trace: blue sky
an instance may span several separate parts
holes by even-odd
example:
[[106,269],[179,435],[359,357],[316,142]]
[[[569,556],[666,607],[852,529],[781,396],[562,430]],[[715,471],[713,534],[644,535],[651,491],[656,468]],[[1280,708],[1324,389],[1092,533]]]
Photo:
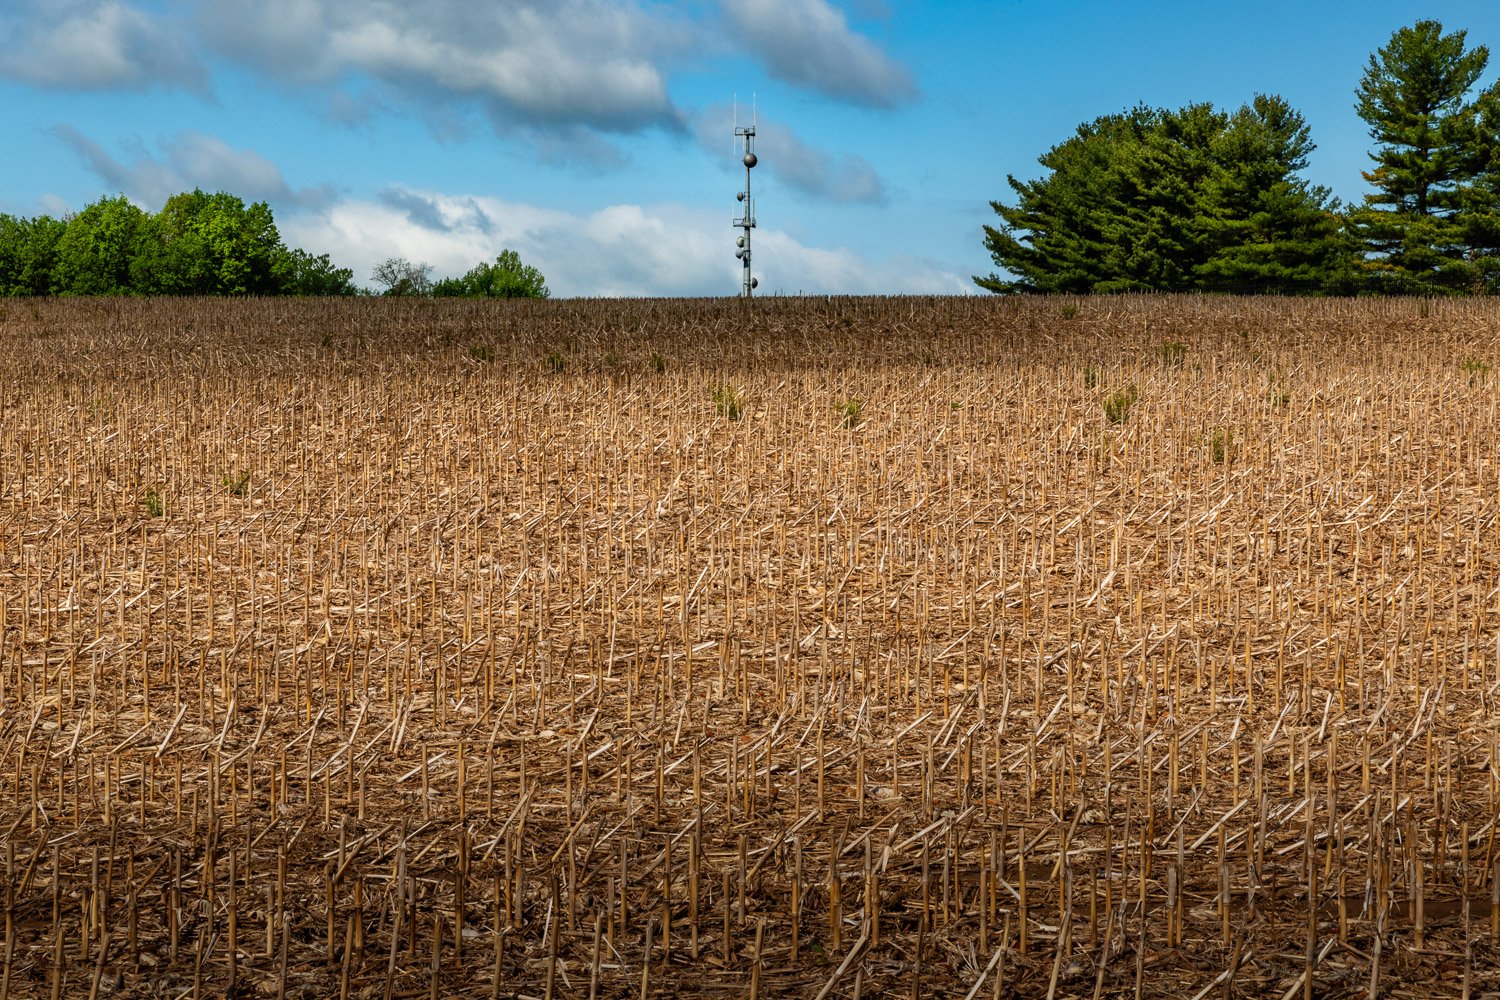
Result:
[[1306,175],[1348,201],[1360,198],[1370,140],[1352,108],[1354,89],[1371,53],[1399,27],[1432,17],[1498,52],[1484,85],[1500,72],[1500,6],[1487,2],[1103,2],[836,0],[696,0],[675,4],[603,0],[0,0],[0,96],[8,148],[0,166],[0,212],[61,214],[118,191],[153,211],[173,192],[201,187],[270,202],[286,242],[329,254],[367,284],[373,264],[393,255],[431,263],[436,275],[456,274],[510,246],[544,271],[556,295],[734,295],[739,283],[731,226],[741,174],[731,144],[733,100],[747,118],[753,94],[759,117],[756,267],[763,293],[967,292],[992,266],[980,242],[992,198],[1008,198],[1005,175],[1038,176],[1037,157],[1084,121],[1140,103],[1173,107],[1200,100],[1234,108],[1259,92],[1281,94],[1306,115],[1318,147]]

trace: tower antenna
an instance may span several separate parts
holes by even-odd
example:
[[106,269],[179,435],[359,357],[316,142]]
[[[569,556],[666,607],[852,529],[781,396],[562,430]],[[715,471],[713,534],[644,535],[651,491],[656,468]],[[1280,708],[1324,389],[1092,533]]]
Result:
[[751,261],[752,255],[752,231],[756,225],[751,187],[751,171],[759,162],[754,150],[754,142],[756,134],[756,118],[755,99],[753,95],[752,100],[752,125],[742,127],[737,125],[737,100],[734,129],[734,136],[741,141],[743,149],[742,162],[745,168],[745,182],[743,190],[737,193],[737,199],[742,205],[741,216],[735,219],[733,225],[743,231],[736,241],[737,248],[736,255],[742,262],[742,280],[741,297],[748,301],[759,282],[752,275]]

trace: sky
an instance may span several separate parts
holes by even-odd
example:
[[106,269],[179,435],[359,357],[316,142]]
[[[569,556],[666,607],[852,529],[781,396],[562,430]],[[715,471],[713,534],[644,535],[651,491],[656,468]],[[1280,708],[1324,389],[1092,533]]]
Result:
[[1202,100],[1233,109],[1259,93],[1279,93],[1306,116],[1317,147],[1305,175],[1348,202],[1362,197],[1370,142],[1352,95],[1371,54],[1398,28],[1431,17],[1498,52],[1484,85],[1500,72],[1500,3],[1474,2],[1126,0],[692,0],[680,3],[607,0],[0,0],[0,96],[7,150],[0,158],[0,213],[61,215],[118,192],[152,212],[179,190],[223,190],[271,205],[284,240],[351,268],[362,285],[378,262],[394,256],[432,265],[434,277],[457,275],[509,247],[543,272],[555,296],[736,295],[740,279],[733,224],[744,173],[733,139],[734,122],[757,124],[754,259],[761,294],[975,293],[972,276],[994,270],[981,239],[993,199],[1010,200],[1006,176],[1039,177],[1038,157],[1086,121],[1140,104],[1173,108]]

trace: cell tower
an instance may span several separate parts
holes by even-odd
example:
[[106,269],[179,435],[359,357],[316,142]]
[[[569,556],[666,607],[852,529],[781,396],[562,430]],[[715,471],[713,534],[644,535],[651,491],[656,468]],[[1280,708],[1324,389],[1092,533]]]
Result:
[[750,126],[734,126],[734,136],[742,142],[743,153],[742,160],[745,167],[745,188],[736,195],[742,206],[742,214],[732,224],[743,231],[736,241],[737,247],[736,255],[742,262],[742,286],[741,297],[748,300],[758,284],[751,271],[752,248],[751,232],[755,226],[754,204],[751,192],[751,170],[759,162],[753,148],[756,134],[754,114]]

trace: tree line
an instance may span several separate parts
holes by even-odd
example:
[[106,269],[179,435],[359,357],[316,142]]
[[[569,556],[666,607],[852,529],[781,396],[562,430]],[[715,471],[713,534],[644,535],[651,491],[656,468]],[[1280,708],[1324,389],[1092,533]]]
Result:
[[544,277],[535,267],[525,264],[516,251],[505,249],[500,252],[493,263],[482,262],[461,276],[432,280],[432,265],[403,258],[390,258],[377,265],[371,278],[382,287],[381,295],[480,298],[548,298],[550,293]]
[[1301,175],[1314,148],[1305,118],[1278,95],[1261,95],[1232,112],[1203,103],[1172,110],[1138,107],[1092,120],[1038,158],[1048,174],[1034,181],[1007,177],[1016,202],[990,202],[1002,224],[984,227],[984,244],[1005,275],[975,276],[977,285],[996,292],[1088,293],[1174,291],[1298,294],[1488,294],[1500,292],[1500,83],[1477,87],[1489,60],[1486,46],[1468,46],[1464,30],[1445,33],[1440,22],[1425,20],[1399,30],[1371,57],[1357,88],[1355,106],[1374,140],[1373,168],[1361,174],[1371,189],[1357,206],[1345,206]]
[[[147,213],[122,195],[103,198],[68,218],[0,216],[0,296],[90,295],[237,296],[344,296],[370,293],[355,284],[353,270],[336,266],[328,256],[286,246],[277,229],[271,208],[264,202],[246,203],[234,194],[196,190],[170,196],[159,213]],[[514,251],[504,250],[493,264],[481,263],[461,277],[430,282],[431,267],[394,258],[377,267],[372,277],[385,295],[424,294],[471,297],[545,297],[548,293],[542,274],[523,263]],[[422,278],[415,286],[408,279],[413,272]]]
[[315,255],[283,244],[269,206],[263,202],[248,204],[230,193],[196,190],[169,197],[159,213],[147,213],[123,196],[103,197],[69,218],[0,216],[0,295],[356,295],[352,270],[335,266],[327,254]]

